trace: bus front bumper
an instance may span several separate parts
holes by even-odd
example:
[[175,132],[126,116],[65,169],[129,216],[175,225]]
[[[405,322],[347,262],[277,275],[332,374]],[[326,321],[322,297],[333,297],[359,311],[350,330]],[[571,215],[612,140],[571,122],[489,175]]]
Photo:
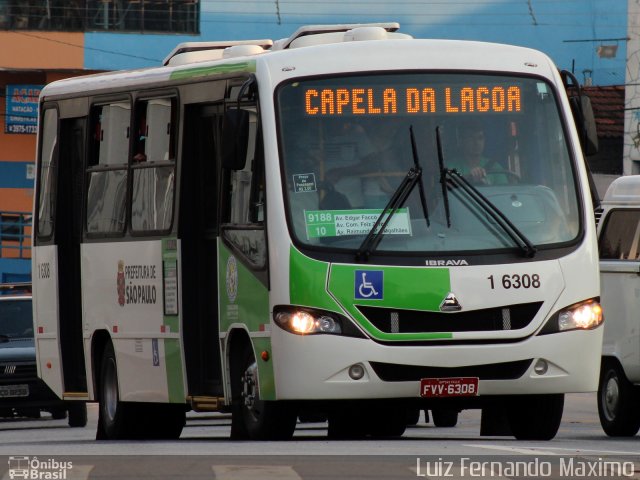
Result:
[[[426,378],[478,377],[478,396],[591,392],[597,389],[600,364],[603,327],[592,330],[577,330],[531,337],[512,343],[497,343],[419,346],[399,345],[381,345],[371,340],[325,335],[297,336],[276,328],[272,332],[273,363],[276,398],[280,400],[314,400],[388,398],[421,398],[421,381]],[[365,374],[357,380],[350,375],[352,365],[362,365]]]

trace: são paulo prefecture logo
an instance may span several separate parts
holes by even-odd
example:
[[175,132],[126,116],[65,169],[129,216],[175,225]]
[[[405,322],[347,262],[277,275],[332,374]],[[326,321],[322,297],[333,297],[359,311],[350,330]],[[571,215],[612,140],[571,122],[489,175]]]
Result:
[[234,256],[229,256],[226,267],[226,291],[230,302],[234,302],[236,298],[238,290],[238,275],[237,264],[236,260]]
[[123,259],[118,261],[117,280],[117,285],[118,303],[121,307],[125,305],[125,282],[124,263]]

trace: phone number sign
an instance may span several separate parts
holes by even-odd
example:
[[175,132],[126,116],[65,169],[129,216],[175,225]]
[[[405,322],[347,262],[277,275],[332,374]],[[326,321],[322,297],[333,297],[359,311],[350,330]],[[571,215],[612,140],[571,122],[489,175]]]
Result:
[[5,128],[5,133],[26,134],[37,134],[38,101],[43,85],[7,85],[6,90],[6,105]]

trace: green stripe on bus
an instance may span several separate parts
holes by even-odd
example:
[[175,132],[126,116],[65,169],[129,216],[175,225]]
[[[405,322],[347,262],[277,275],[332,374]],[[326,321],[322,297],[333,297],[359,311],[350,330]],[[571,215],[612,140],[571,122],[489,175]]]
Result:
[[[343,307],[371,336],[379,340],[392,341],[426,340],[449,339],[453,337],[452,332],[406,333],[386,333],[379,330],[358,310],[357,305],[423,311],[438,311],[441,303],[450,291],[451,286],[449,268],[374,266],[363,264],[333,264],[329,273],[329,263],[310,259],[292,247],[290,251],[290,300],[292,304],[325,309],[333,311],[341,311]],[[378,300],[355,299],[356,273],[358,271],[383,271],[383,298]],[[332,298],[331,293],[338,303]]]
[[[269,293],[266,287],[219,239],[218,244],[219,272],[220,332],[228,332],[232,324],[243,324],[250,333],[264,333],[270,324]],[[258,366],[259,387],[261,398],[265,400],[272,400],[276,399],[274,374],[271,359],[266,362],[260,359],[261,351],[268,351],[271,358],[271,338],[265,337],[251,337]]]
[[290,247],[290,303],[296,305],[311,306],[332,311],[342,311],[339,306],[327,291],[327,280],[329,264],[325,262],[318,261],[305,256],[293,247]]
[[217,74],[232,73],[241,72],[254,73],[256,69],[256,60],[246,61],[247,62],[231,63],[211,66],[195,67],[178,70],[171,73],[169,78],[172,80],[178,80]]
[[165,363],[167,375],[168,398],[170,403],[184,403],[186,398],[184,390],[184,381],[182,371],[181,351],[179,339],[164,339]]
[[[166,238],[162,239],[163,279],[163,296],[163,326],[168,327],[167,331],[173,333],[179,333],[180,330],[179,315],[166,315],[168,299],[164,297],[167,293],[165,286],[166,281],[175,281],[175,298],[171,299],[170,302],[176,302],[171,306],[179,308],[177,286],[177,238]],[[181,347],[178,339],[164,339],[165,363],[168,397],[170,403],[183,403],[186,397],[184,389],[184,383]],[[169,275],[175,275],[175,277],[168,278]]]
[[250,332],[256,332],[261,331],[261,326],[270,324],[269,297],[267,287],[243,264],[239,257],[231,253],[228,248],[219,241],[219,268],[220,332],[226,332],[231,324],[240,322],[247,326]]
[[[169,315],[166,314],[168,308],[179,308],[178,289],[177,284],[178,280],[177,275],[178,270],[177,259],[177,238],[166,238],[162,240],[163,273],[163,308],[164,312],[163,323],[173,333],[178,333],[180,329],[179,317],[178,313]],[[165,282],[171,282],[172,287],[172,292],[176,297],[169,299],[165,298],[167,291],[165,287]]]
[[[333,265],[329,285],[330,290],[342,305],[372,337],[382,340],[395,341],[448,339],[453,337],[452,332],[406,333],[386,333],[379,330],[361,313],[357,306],[368,306],[402,310],[431,311],[439,311],[440,305],[451,289],[449,268],[408,267],[380,266],[362,264],[352,265]],[[356,298],[357,271],[363,271],[382,272],[381,299],[370,299]]]
[[[252,338],[258,371],[260,391],[260,400],[276,400],[276,396],[275,381],[273,367],[273,357],[270,338],[262,337]],[[265,351],[269,353],[268,361],[264,361],[261,357],[261,352]]]

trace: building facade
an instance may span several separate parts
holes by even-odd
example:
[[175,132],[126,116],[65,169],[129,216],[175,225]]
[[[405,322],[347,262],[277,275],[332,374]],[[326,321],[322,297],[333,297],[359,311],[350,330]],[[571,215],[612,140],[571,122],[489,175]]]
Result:
[[0,110],[3,114],[0,121],[0,282],[29,280],[30,276],[30,222],[33,196],[34,164],[36,141],[38,96],[42,86],[55,80],[93,72],[84,68],[83,49],[76,46],[82,44],[82,34],[67,32],[34,32],[2,31],[0,35],[1,44],[9,47],[0,49]]

